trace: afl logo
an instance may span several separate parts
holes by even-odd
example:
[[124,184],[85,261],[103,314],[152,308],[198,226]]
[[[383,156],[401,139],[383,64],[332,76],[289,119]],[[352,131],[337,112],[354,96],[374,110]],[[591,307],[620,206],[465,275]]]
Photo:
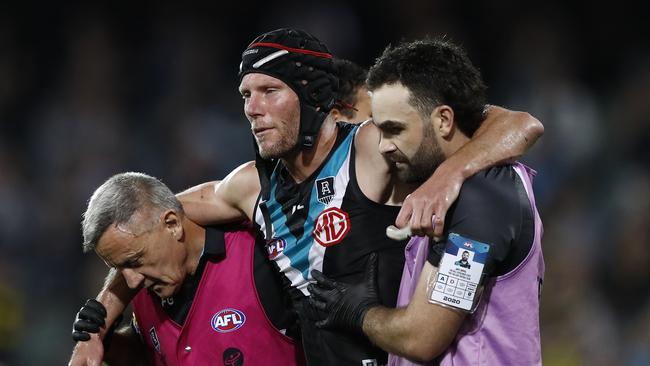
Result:
[[332,207],[325,210],[320,214],[316,220],[312,235],[317,242],[323,246],[327,247],[332,246],[341,242],[350,229],[350,221],[347,213],[336,207]]
[[268,258],[271,260],[275,259],[277,256],[283,252],[286,246],[286,240],[285,240],[281,238],[276,238],[269,242],[267,245]]
[[211,320],[211,325],[214,330],[221,333],[225,333],[234,331],[240,328],[245,324],[246,318],[244,313],[238,310],[230,308],[228,308],[220,311],[213,316]]

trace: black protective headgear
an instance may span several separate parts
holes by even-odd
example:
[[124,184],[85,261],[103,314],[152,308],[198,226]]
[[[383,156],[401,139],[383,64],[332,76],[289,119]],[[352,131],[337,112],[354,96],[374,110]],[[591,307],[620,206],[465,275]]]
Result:
[[300,102],[300,119],[299,144],[304,148],[311,148],[314,144],[322,124],[335,102],[338,83],[332,57],[327,47],[319,40],[305,31],[293,29],[283,28],[263,34],[255,39],[243,52],[239,75],[240,81],[247,73],[262,73],[281,80],[289,86],[298,95]]

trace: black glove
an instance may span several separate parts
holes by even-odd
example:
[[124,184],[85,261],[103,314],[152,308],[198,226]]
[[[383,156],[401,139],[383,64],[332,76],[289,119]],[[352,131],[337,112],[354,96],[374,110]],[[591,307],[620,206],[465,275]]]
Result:
[[87,341],[91,338],[89,333],[99,333],[100,327],[104,326],[107,313],[105,308],[101,303],[94,299],[88,299],[78,312],[73,325],[72,337],[75,342],[80,341]]
[[320,311],[318,316],[323,316],[316,321],[316,326],[320,328],[341,328],[362,333],[363,320],[367,311],[372,307],[379,304],[377,289],[377,253],[372,253],[369,258],[365,273],[363,282],[356,284],[347,284],[334,281],[326,277],[319,271],[313,269],[312,274],[317,283],[308,285],[308,289],[311,294],[309,301],[312,306]]

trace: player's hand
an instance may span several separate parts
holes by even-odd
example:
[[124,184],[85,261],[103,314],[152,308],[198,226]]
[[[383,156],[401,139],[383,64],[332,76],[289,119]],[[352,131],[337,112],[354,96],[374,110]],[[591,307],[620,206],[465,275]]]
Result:
[[77,342],[76,344],[68,366],[98,366],[102,365],[104,350],[103,344],[98,334],[93,333],[89,335],[89,339],[87,341]]
[[75,342],[82,341],[87,341],[91,339],[90,333],[99,333],[101,327],[105,326],[105,320],[107,313],[105,308],[101,303],[94,299],[88,299],[78,312],[73,325],[72,337]]
[[363,320],[368,310],[372,307],[379,304],[377,289],[377,256],[374,252],[369,258],[364,277],[364,281],[355,285],[336,282],[324,276],[321,272],[316,270],[312,271],[312,276],[318,282],[309,285],[310,297],[310,304],[318,310],[318,314],[324,317],[316,321],[316,326],[320,328],[341,328],[362,333]]
[[432,176],[417,189],[406,198],[398,215],[395,223],[398,228],[403,228],[409,225],[413,236],[421,236],[425,235],[438,240],[442,238],[444,226],[444,219],[449,208],[458,197],[464,178],[458,169],[448,165],[443,162],[434,172]]

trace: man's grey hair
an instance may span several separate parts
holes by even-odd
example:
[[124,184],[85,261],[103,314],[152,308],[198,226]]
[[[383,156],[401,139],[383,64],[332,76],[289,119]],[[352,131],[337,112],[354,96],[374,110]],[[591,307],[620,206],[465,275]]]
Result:
[[145,220],[140,223],[149,223],[149,227],[139,228],[144,231],[151,228],[158,220],[160,215],[167,210],[173,210],[180,216],[184,215],[183,209],[180,202],[167,186],[158,179],[142,173],[128,172],[112,176],[95,191],[88,202],[88,206],[83,216],[82,226],[83,238],[83,251],[87,252],[95,249],[97,243],[106,230],[112,225],[128,225],[137,212]]

